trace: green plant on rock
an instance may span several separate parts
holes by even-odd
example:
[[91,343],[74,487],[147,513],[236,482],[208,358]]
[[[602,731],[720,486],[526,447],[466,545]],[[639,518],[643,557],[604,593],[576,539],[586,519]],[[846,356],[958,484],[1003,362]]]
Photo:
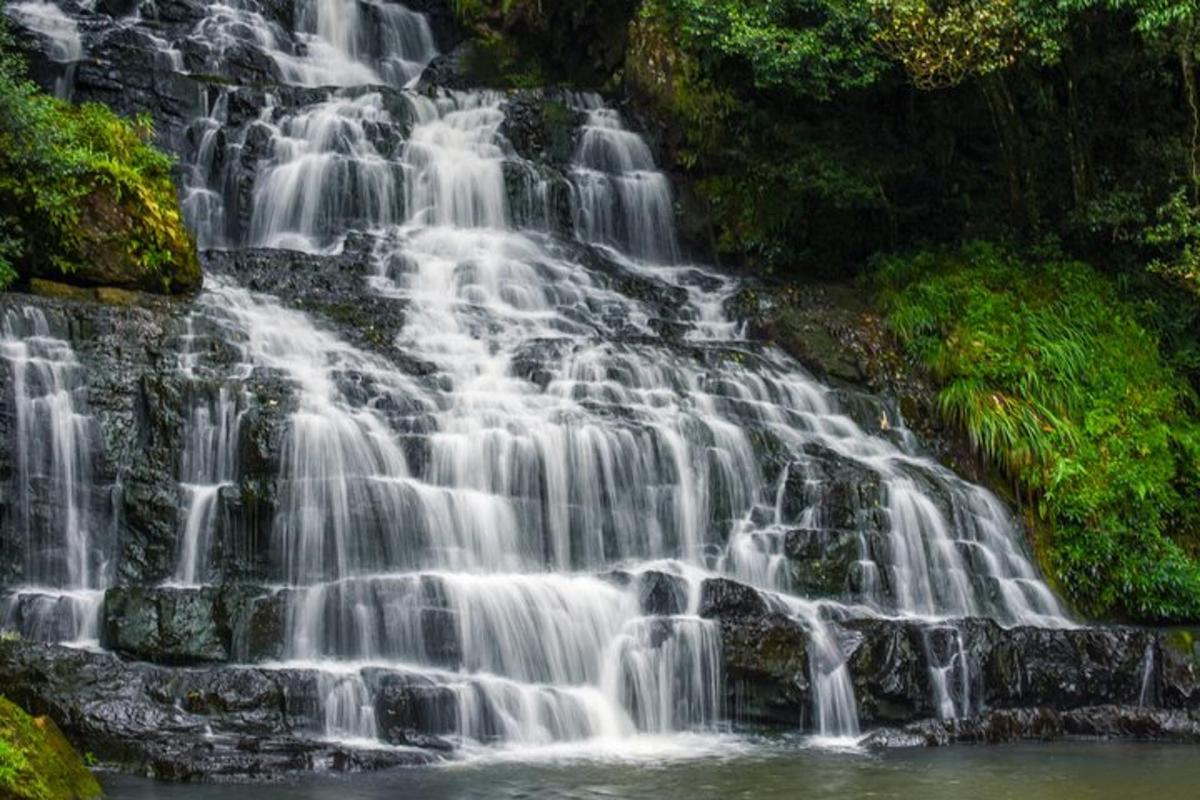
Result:
[[172,160],[149,143],[154,130],[147,116],[129,122],[99,104],[72,105],[49,96],[26,78],[10,32],[0,22],[0,207],[7,213],[0,221],[0,283],[11,281],[15,275],[55,278],[70,276],[91,283],[171,291],[199,288],[200,272],[193,241],[184,226],[171,174]]
[[957,250],[925,252],[912,257],[886,259],[879,273],[889,325],[908,350],[942,384],[939,401],[943,416],[965,429],[982,452],[1004,468],[1034,501],[1045,528],[1042,560],[1076,606],[1088,614],[1153,621],[1179,621],[1200,618],[1200,562],[1196,559],[1200,528],[1200,426],[1195,420],[1196,396],[1162,359],[1156,342],[1105,278],[1083,263],[1064,261],[1025,263],[993,245],[975,244]]

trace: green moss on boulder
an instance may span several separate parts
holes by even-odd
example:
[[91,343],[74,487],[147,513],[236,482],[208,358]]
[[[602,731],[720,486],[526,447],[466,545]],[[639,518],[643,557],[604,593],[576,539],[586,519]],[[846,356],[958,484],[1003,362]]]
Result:
[[100,785],[53,721],[46,717],[32,717],[7,699],[0,697],[0,797],[13,800],[89,800],[103,795]]
[[151,146],[152,127],[148,116],[129,121],[98,104],[73,105],[47,95],[25,77],[25,68],[15,53],[15,44],[0,15],[0,289],[13,280],[49,279],[84,286],[102,286],[167,293],[199,290],[202,277],[194,241],[185,227],[171,173],[173,159]]

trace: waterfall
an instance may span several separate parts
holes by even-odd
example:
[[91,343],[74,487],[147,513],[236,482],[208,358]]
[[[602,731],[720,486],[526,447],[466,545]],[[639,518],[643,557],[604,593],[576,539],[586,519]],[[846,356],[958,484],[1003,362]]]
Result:
[[55,80],[55,95],[61,99],[70,100],[73,93],[75,68],[85,54],[78,24],[75,19],[67,15],[56,5],[48,0],[31,0],[24,2],[6,4],[4,12],[23,27],[46,39],[49,44],[48,57],[61,67],[61,73]]
[[52,334],[49,321],[41,310],[29,307],[5,313],[0,338],[0,355],[8,365],[12,406],[15,410],[11,517],[25,550],[21,574],[28,587],[5,599],[1,617],[30,637],[84,641],[97,639],[97,611],[106,579],[104,559],[92,539],[94,524],[91,511],[93,418],[86,412],[82,368],[69,342]]
[[[426,17],[396,3],[358,0],[298,0],[296,12],[298,29],[315,60],[344,64],[346,80],[324,80],[323,84],[366,83],[382,83],[404,86],[417,78],[425,65],[436,55],[436,46]],[[369,65],[371,71],[361,74],[368,80],[359,80],[362,65]]]
[[661,263],[673,263],[679,259],[679,249],[675,234],[673,201],[668,178],[657,170],[650,149],[640,137],[625,129],[617,112],[602,105],[602,101],[596,95],[577,98],[587,110],[587,123],[584,127],[576,155],[573,173],[576,202],[576,223],[579,234],[585,241],[617,247],[635,257]]
[[370,93],[352,97],[337,95],[327,101],[285,116],[275,125],[265,121],[273,147],[268,163],[261,170],[254,188],[250,238],[258,245],[315,251],[336,243],[349,225],[381,226],[399,222],[402,206],[400,166],[382,156],[374,145],[393,123],[378,94]]
[[[728,728],[721,623],[700,617],[703,581],[727,575],[753,588],[766,607],[806,632],[811,705],[795,721],[822,737],[842,739],[859,734],[847,619],[898,619],[924,628],[932,701],[943,718],[966,716],[979,704],[959,617],[986,617],[1004,625],[1065,626],[1069,620],[1022,548],[1019,524],[997,498],[923,456],[893,410],[823,385],[779,349],[752,341],[727,310],[740,282],[686,261],[676,229],[674,194],[648,143],[599,95],[555,94],[579,124],[555,169],[529,159],[510,129],[516,96],[492,91],[411,90],[436,50],[427,18],[396,3],[367,0],[300,0],[292,31],[257,0],[210,3],[181,40],[153,39],[161,63],[173,71],[218,75],[233,59],[253,77],[200,89],[183,147],[183,209],[202,246],[302,250],[361,283],[362,299],[396,308],[394,324],[368,344],[342,336],[328,321],[357,311],[292,297],[269,276],[209,275],[188,319],[178,369],[186,404],[177,477],[181,499],[175,585],[217,583],[230,501],[242,481],[237,455],[256,387],[271,385],[285,401],[260,412],[280,422],[276,472],[262,491],[269,542],[257,581],[277,587],[285,642],[268,668],[312,674],[312,733],[339,742],[391,741],[379,682],[421,689],[428,732],[466,747],[519,746]],[[88,518],[91,422],[72,349],[33,311],[6,317],[2,346],[18,411],[19,482],[55,493],[54,518],[38,518],[24,493],[15,506],[30,545],[24,576],[41,594],[0,600],[6,628],[48,618],[39,608],[93,595],[106,584]],[[671,583],[671,603],[650,604],[642,592],[652,573]],[[95,604],[67,637],[94,637]],[[221,341],[227,362],[205,362],[208,339]],[[422,365],[410,374],[397,366],[396,352]],[[318,261],[297,254],[292,269]]]
[[195,394],[190,400],[191,412],[187,419],[180,470],[180,487],[184,498],[180,542],[175,581],[184,586],[200,585],[209,579],[209,558],[218,521],[220,491],[235,486],[237,446],[241,416],[237,391],[230,385],[206,386],[197,373],[195,343],[198,339],[194,318],[189,318],[186,337],[187,347],[181,358],[180,370],[193,383]]
[[967,716],[973,711],[971,688],[971,671],[962,633],[957,627],[931,627],[922,632],[922,640],[928,666],[930,681],[934,696],[934,704],[940,719],[955,719]]

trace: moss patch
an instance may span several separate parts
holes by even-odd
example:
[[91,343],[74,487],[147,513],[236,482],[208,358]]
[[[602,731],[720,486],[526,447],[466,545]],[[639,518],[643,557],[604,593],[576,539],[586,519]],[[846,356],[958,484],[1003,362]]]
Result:
[[33,718],[7,699],[0,697],[0,797],[16,800],[86,800],[103,796],[101,787],[53,721],[46,717]]

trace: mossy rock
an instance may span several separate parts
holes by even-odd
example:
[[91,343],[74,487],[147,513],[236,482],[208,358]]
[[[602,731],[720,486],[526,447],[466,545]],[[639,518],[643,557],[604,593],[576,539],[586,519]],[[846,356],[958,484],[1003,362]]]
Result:
[[38,278],[31,278],[26,288],[29,293],[43,297],[88,302],[98,302],[114,306],[131,306],[139,303],[140,295],[134,291],[109,287],[88,288],[70,285],[66,283]]
[[[29,278],[63,281],[75,285],[170,293],[195,292],[202,286],[202,273],[193,239],[185,229],[174,196],[161,197],[162,187],[150,186],[142,198],[129,197],[119,202],[109,190],[98,189],[86,197],[80,207],[80,220],[76,240],[61,257],[73,265],[67,271],[49,260],[36,259],[30,264]],[[161,264],[144,255],[153,250]]]
[[0,697],[0,797],[15,800],[85,800],[102,797],[103,793],[99,784],[54,722],[47,717],[33,718],[7,699]]

